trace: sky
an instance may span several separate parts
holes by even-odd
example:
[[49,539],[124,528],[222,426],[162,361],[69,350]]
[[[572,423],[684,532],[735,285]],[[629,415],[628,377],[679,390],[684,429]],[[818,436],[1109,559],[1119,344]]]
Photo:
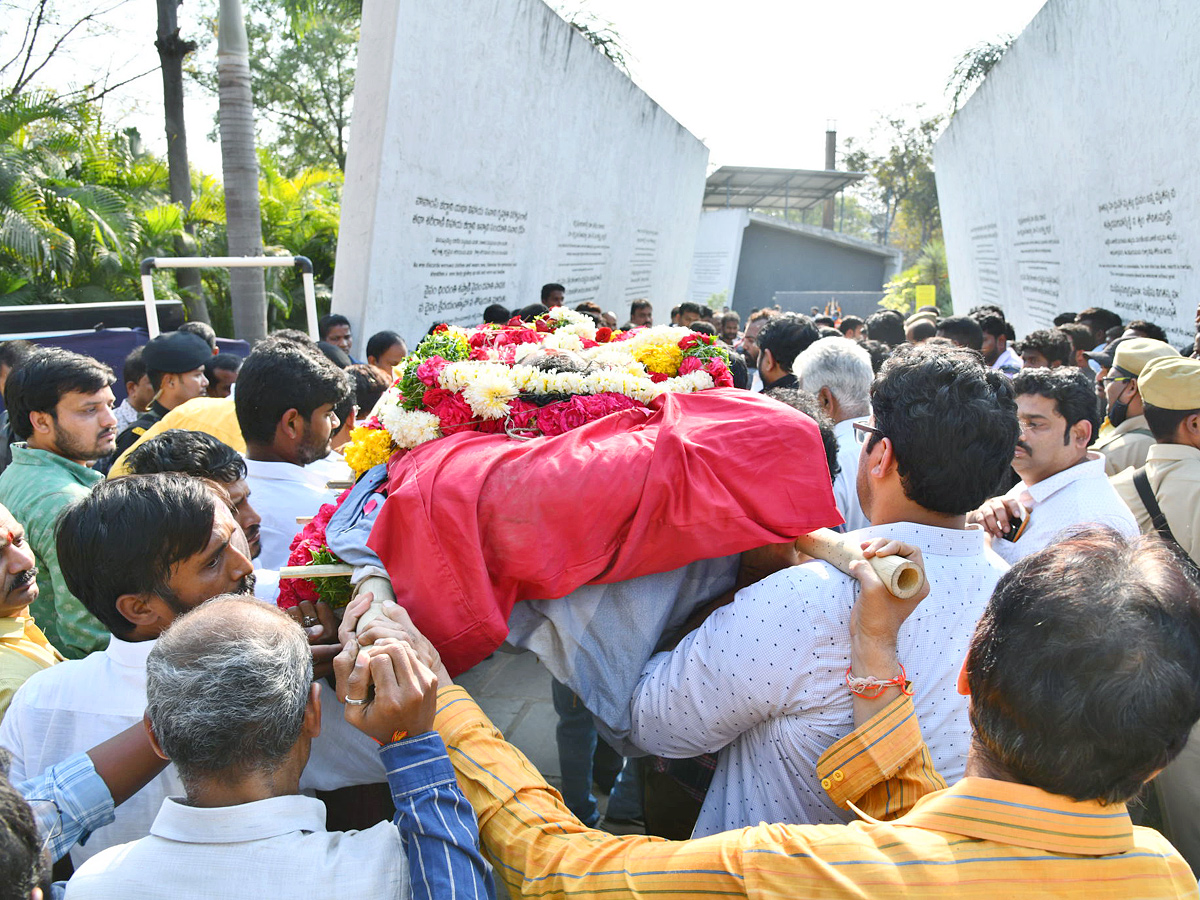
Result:
[[[710,148],[710,168],[729,165],[824,168],[825,130],[834,121],[840,138],[866,138],[883,115],[921,116],[947,111],[946,83],[958,56],[975,45],[1021,31],[1045,0],[860,0],[852,5],[808,0],[739,0],[735,3],[706,0],[561,0],[559,9],[584,11],[614,26],[627,50],[632,77],[641,88]],[[100,72],[110,85],[134,77],[134,81],[104,97],[106,120],[138,128],[152,149],[164,152],[160,75],[155,69],[158,57],[153,45],[156,22],[150,0],[56,0],[64,21],[76,10],[106,10],[93,34],[74,43],[74,52],[43,70],[41,82],[62,90],[79,87]],[[192,166],[217,175],[220,169],[219,147],[206,139],[213,128],[214,100],[192,85],[187,92],[187,128]],[[19,14],[36,0],[0,0],[0,28],[11,29]],[[184,37],[194,37],[199,26],[197,0],[190,0],[178,11]],[[0,35],[0,63],[8,58],[13,34]]]

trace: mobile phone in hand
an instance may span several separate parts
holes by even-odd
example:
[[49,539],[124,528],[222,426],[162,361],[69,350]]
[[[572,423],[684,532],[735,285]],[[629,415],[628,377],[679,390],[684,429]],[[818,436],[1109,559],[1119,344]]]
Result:
[[1027,513],[1025,517],[1020,518],[1012,516],[1010,512],[1009,525],[1009,530],[1002,535],[1004,540],[1011,542],[1015,542],[1019,539],[1026,529],[1029,522],[1029,517]]

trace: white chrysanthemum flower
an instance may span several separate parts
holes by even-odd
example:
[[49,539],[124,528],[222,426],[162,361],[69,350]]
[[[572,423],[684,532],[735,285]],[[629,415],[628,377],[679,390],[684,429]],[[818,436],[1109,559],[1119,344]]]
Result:
[[380,421],[400,449],[410,449],[424,443],[442,437],[438,417],[425,411],[407,411],[397,406],[390,406],[381,410],[379,414]]
[[588,321],[584,322],[570,324],[560,327],[555,334],[572,334],[584,339],[595,341],[597,329],[588,316]]
[[582,352],[584,348],[581,340],[577,335],[563,330],[561,330],[547,336],[543,344],[544,348],[576,352]]
[[628,345],[631,351],[650,344],[659,345],[676,345],[685,337],[694,333],[688,328],[670,325],[662,325],[645,329],[622,343]]
[[463,390],[473,378],[480,363],[465,361],[450,364],[443,369],[439,378],[439,385],[444,389],[457,392]]
[[514,351],[514,362],[520,363],[527,358],[540,352],[542,348],[540,343],[530,343],[517,344]]
[[508,403],[519,395],[517,386],[505,367],[503,372],[484,372],[462,391],[464,398],[475,414],[485,419],[499,419],[508,413]]
[[711,389],[715,387],[715,383],[711,375],[701,369],[700,370],[670,379],[667,381],[668,389],[676,392],[689,393]]

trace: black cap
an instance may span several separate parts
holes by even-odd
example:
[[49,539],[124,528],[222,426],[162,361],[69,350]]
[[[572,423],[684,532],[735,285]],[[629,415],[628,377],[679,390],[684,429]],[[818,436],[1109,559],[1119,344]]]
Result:
[[1102,349],[1093,351],[1088,351],[1084,353],[1085,357],[1098,363],[1103,368],[1111,368],[1113,364],[1117,347],[1123,342],[1132,338],[1119,337],[1107,343]]
[[212,355],[212,351],[206,341],[194,334],[183,332],[163,333],[143,346],[142,358],[148,370],[175,374],[189,372],[202,366]]

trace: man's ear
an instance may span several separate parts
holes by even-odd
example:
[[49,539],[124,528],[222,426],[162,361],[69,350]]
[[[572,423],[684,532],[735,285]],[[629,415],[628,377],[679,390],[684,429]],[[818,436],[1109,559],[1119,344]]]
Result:
[[875,441],[868,454],[869,473],[871,477],[882,478],[888,475],[891,470],[895,468],[897,464],[890,439],[883,437]]
[[832,417],[834,410],[834,400],[832,394],[828,387],[822,386],[818,392],[817,397],[820,406],[826,413]]
[[292,440],[296,440],[302,437],[306,423],[304,418],[296,408],[290,408],[283,415],[280,420],[279,427],[282,431],[284,436]]
[[960,668],[957,680],[957,692],[963,696],[970,696],[970,691],[967,673],[967,658],[965,658]]
[[302,734],[312,739],[320,735],[321,727],[321,705],[319,685],[314,683],[310,687],[310,691],[302,723]]
[[776,362],[772,352],[771,351],[760,347],[760,369],[765,369],[769,371],[773,370],[776,366]]
[[35,433],[47,435],[52,433],[54,428],[54,418],[51,413],[42,411],[31,411],[29,414],[32,429]]
[[154,731],[148,715],[144,712],[142,722],[152,748],[155,754],[162,759],[169,761],[169,756],[164,752]]
[[117,600],[115,605],[118,612],[135,627],[153,627],[170,623],[163,623],[161,615],[153,601],[152,595],[142,594],[122,594]]
[[1072,443],[1085,449],[1091,443],[1092,433],[1092,428],[1091,423],[1086,420],[1081,419],[1070,427],[1071,439]]

